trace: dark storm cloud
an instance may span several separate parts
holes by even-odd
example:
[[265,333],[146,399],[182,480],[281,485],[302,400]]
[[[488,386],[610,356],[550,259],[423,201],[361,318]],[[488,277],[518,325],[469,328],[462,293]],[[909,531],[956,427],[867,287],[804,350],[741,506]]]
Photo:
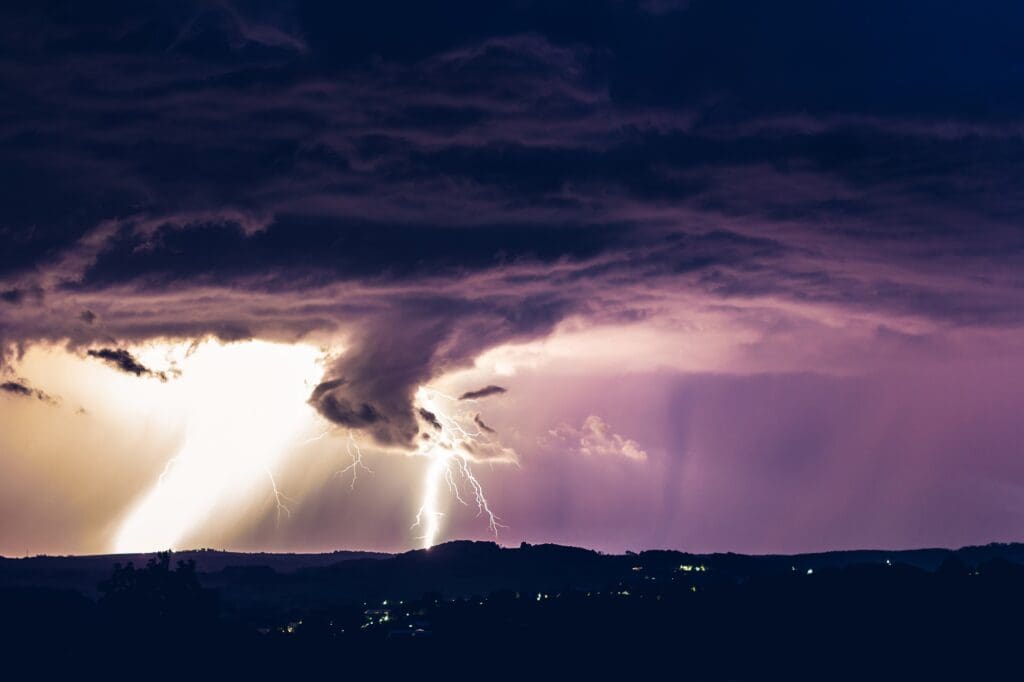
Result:
[[[548,332],[569,310],[568,303],[550,295],[514,301],[495,296],[479,301],[462,301],[431,296],[408,297],[400,302],[392,302],[387,310],[374,315],[364,314],[344,353],[328,370],[329,379],[316,388],[310,401],[326,419],[343,426],[363,428],[382,445],[409,445],[419,431],[412,402],[415,391],[438,373],[468,364],[480,352],[501,342],[534,337]],[[420,412],[420,417],[433,425],[432,421]]]
[[106,286],[128,279],[145,280],[150,286],[185,276],[224,279],[249,275],[263,267],[334,279],[403,279],[498,266],[517,258],[531,258],[549,262],[568,257],[580,259],[599,253],[603,247],[618,240],[615,225],[491,225],[487,229],[419,224],[406,225],[340,220],[327,221],[284,215],[259,234],[248,236],[232,225],[193,225],[183,230],[169,225],[158,228],[141,249],[138,237],[126,236],[112,240],[105,252],[87,270],[79,287],[92,288]]
[[137,376],[150,376],[166,382],[167,377],[166,373],[153,371],[140,363],[131,353],[124,349],[100,348],[102,349],[91,349],[86,352],[88,356],[102,360],[119,371]]
[[8,381],[0,385],[0,390],[16,395],[25,396],[32,396],[32,391],[22,383]]
[[367,403],[354,404],[343,398],[338,398],[333,395],[326,395],[315,401],[315,404],[323,416],[332,422],[350,428],[363,428],[376,425],[387,420],[386,416],[380,414],[374,406]]
[[28,398],[34,398],[48,404],[53,405],[58,404],[58,400],[41,390],[33,388],[28,385],[22,380],[6,381],[0,384],[0,390],[11,395]]
[[40,287],[31,287],[27,289],[12,288],[0,292],[0,301],[12,305],[20,305],[25,302],[38,302],[42,299],[43,291]]
[[418,408],[417,412],[424,421],[436,430],[441,430],[442,426],[436,415],[430,411],[424,408]]
[[482,388],[465,392],[459,397],[459,400],[472,400],[505,393],[507,389],[497,385],[489,385]]
[[347,382],[342,378],[322,382],[315,387],[309,399],[311,404],[318,402],[323,395],[340,386]]
[[[1010,214],[1019,207],[1019,193],[994,191],[990,182],[948,192],[957,180],[1015,176],[1020,140],[1008,118],[979,115],[931,130],[922,116],[949,122],[965,99],[956,94],[970,82],[954,77],[945,89],[929,87],[926,78],[902,78],[897,95],[913,98],[898,113],[881,108],[872,91],[844,86],[847,108],[822,94],[822,83],[876,80],[871,64],[887,58],[904,69],[924,68],[918,52],[905,46],[895,25],[958,26],[977,66],[1001,67],[991,43],[1012,37],[994,20],[964,22],[951,8],[933,9],[926,21],[880,2],[857,7],[858,21],[847,22],[848,8],[805,2],[771,10],[716,2],[629,7],[628,3],[585,3],[588,23],[561,20],[585,5],[569,3],[555,16],[531,5],[500,5],[485,13],[462,2],[447,5],[463,18],[457,27],[404,3],[375,10],[297,5],[285,13],[254,6],[170,4],[141,17],[126,6],[110,13],[46,11],[11,22],[10,48],[38,78],[15,78],[25,97],[11,99],[4,154],[40,174],[30,187],[9,187],[12,206],[27,201],[25,220],[38,225],[32,237],[14,239],[10,267],[26,264],[81,235],[81,225],[102,219],[87,203],[102,200],[106,216],[156,215],[149,228],[115,231],[86,269],[84,283],[104,287],[125,279],[228,276],[309,262],[335,276],[420,275],[433,269],[481,268],[519,258],[591,257],[635,239],[637,228],[689,230],[637,207],[621,220],[607,220],[631,201],[667,203],[765,218],[858,213],[886,235],[905,228],[874,216],[914,210],[914,201],[970,202],[972,210]],[[847,81],[793,53],[772,49],[780,39],[842,62]],[[71,230],[38,212],[53,206],[39,189],[61,186],[63,210],[77,215]],[[741,49],[716,36],[729,35],[737,12],[757,19]],[[809,176],[833,180],[832,191],[809,200],[792,191]],[[851,25],[872,38],[871,63],[846,58],[865,51],[844,35]],[[391,19],[414,16],[432,29],[408,37]],[[200,221],[182,216],[231,206],[235,218]],[[239,222],[258,214],[268,231],[256,235]],[[942,210],[915,219],[949,223]],[[49,27],[27,37],[14,26]],[[5,217],[12,229],[21,220],[13,209]],[[70,72],[53,70],[53,59],[66,61]],[[949,56],[955,74],[969,67]]]
[[[958,5],[804,0],[784,4],[699,0],[520,2],[479,3],[462,0],[428,5],[407,2],[345,3],[48,3],[0,10],[5,96],[0,102],[0,165],[17,171],[0,184],[0,359],[32,340],[64,341],[77,348],[171,337],[300,339],[319,331],[344,334],[349,344],[308,399],[325,418],[390,444],[409,443],[418,430],[411,398],[418,386],[496,345],[546,334],[569,315],[621,323],[669,314],[676,292],[698,293],[719,307],[753,299],[780,306],[821,305],[940,326],[1014,327],[1023,323],[1019,274],[1024,242],[1017,220],[1024,207],[1024,102],[1019,31],[1024,10],[1006,3],[983,12]],[[99,358],[130,374],[158,376],[122,350],[107,348]]]

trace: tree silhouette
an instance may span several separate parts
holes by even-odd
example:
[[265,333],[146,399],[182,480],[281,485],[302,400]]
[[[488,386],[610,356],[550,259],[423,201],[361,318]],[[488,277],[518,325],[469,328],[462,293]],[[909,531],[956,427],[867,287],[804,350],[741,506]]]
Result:
[[181,633],[206,629],[215,622],[217,614],[217,602],[215,593],[202,587],[197,576],[194,561],[177,561],[176,570],[171,569],[171,551],[159,553],[147,562],[145,568],[137,570],[131,562],[124,565],[116,564],[110,578],[99,585],[101,607],[114,625],[132,628],[171,630]]

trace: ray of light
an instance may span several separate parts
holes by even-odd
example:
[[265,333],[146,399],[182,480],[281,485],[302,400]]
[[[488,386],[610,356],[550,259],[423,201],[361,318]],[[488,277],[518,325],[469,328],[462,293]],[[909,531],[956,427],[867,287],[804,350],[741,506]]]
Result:
[[174,388],[183,395],[187,423],[185,442],[152,487],[131,511],[118,531],[113,549],[119,553],[175,548],[185,535],[205,522],[220,501],[252,490],[255,485],[267,485],[275,501],[279,517],[290,514],[289,499],[278,487],[273,469],[304,421],[315,418],[305,402],[311,384],[319,378],[318,351],[313,347],[255,341],[223,345],[210,341],[188,351],[180,361],[181,373]]

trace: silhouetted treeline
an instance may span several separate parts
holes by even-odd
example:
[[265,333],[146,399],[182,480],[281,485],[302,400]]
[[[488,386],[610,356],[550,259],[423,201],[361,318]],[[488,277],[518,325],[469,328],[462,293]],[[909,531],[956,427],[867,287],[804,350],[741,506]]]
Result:
[[219,613],[216,593],[201,586],[197,577],[194,561],[178,561],[175,570],[171,566],[171,552],[161,552],[147,562],[144,568],[136,569],[131,561],[125,565],[116,564],[111,577],[97,585],[101,596],[97,605],[107,627],[113,630],[123,630],[132,635],[165,634],[188,635],[205,634],[218,621]]

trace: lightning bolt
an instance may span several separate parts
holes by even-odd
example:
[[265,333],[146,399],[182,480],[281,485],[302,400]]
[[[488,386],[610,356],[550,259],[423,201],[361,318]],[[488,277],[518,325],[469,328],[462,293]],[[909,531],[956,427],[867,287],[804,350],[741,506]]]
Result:
[[294,500],[283,493],[279,488],[273,474],[268,467],[265,471],[270,482],[276,505],[277,511],[277,523],[280,524],[282,512],[286,513],[288,517],[291,517],[291,510],[284,501],[295,503]]
[[314,436],[302,441],[298,445],[300,446],[309,444],[314,442],[318,442],[330,434],[330,429],[326,429],[316,436]]
[[465,507],[470,505],[460,490],[460,482],[467,487],[477,510],[477,516],[486,517],[489,530],[497,537],[499,529],[504,527],[488,502],[483,486],[473,472],[472,464],[480,453],[486,453],[490,462],[515,462],[515,453],[497,444],[490,436],[467,424],[473,423],[473,416],[458,409],[458,399],[430,388],[422,387],[416,393],[415,404],[435,417],[437,424],[428,424],[429,437],[420,441],[415,454],[430,459],[424,480],[421,505],[411,528],[421,528],[423,547],[428,549],[436,543],[444,513],[440,509],[439,497],[442,485],[446,484],[453,498]]
[[158,478],[157,485],[158,488],[162,487],[166,478],[178,462],[180,456],[174,456],[167,461],[161,473]]
[[[499,530],[505,527],[491,507],[483,486],[473,471],[473,463],[486,459],[487,463],[516,463],[515,452],[499,443],[490,429],[486,433],[479,428],[475,413],[460,409],[461,404],[475,404],[474,400],[462,400],[428,387],[420,387],[414,399],[414,407],[427,411],[433,420],[424,417],[423,432],[426,436],[419,439],[414,450],[404,454],[424,457],[429,461],[423,482],[421,503],[411,528],[422,530],[421,540],[425,549],[433,546],[440,534],[444,513],[441,509],[441,492],[446,485],[452,499],[464,506],[475,506],[477,516],[486,518],[488,529],[497,537]],[[363,452],[353,432],[349,429],[345,446],[350,462],[334,474],[343,477],[351,473],[350,488],[354,489],[360,472],[375,473],[363,462]],[[271,477],[280,518],[281,513],[291,514],[284,501],[292,501],[278,490]],[[329,429],[300,443],[307,444],[321,440],[331,433]]]
[[349,488],[354,489],[358,477],[358,473],[360,469],[372,475],[374,471],[363,463],[362,455],[362,451],[351,430],[348,433],[348,437],[346,445],[346,451],[352,463],[335,473],[341,477],[350,472],[352,473],[352,479]]
[[[346,451],[352,463],[335,473],[340,476],[344,476],[348,472],[352,473],[351,487],[354,488],[360,469],[372,474],[372,470],[363,463],[361,450],[352,432],[349,430]],[[292,512],[287,503],[295,504],[295,500],[281,491],[271,470],[266,467],[265,472],[270,483],[276,506],[277,519],[279,525],[283,514],[291,518]],[[300,442],[299,445],[304,445],[319,441],[331,434],[329,429],[315,436]],[[173,458],[167,462],[157,484],[162,484],[163,480],[176,462],[177,458]]]

